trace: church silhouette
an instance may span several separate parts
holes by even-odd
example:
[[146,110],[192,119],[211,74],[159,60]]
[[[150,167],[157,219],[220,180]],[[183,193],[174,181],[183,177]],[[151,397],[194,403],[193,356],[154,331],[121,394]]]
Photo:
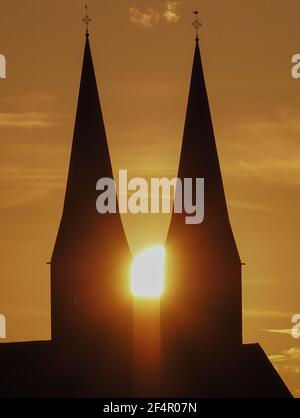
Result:
[[[133,384],[133,313],[132,298],[128,290],[128,267],[132,259],[119,213],[98,215],[96,208],[96,181],[103,176],[113,178],[113,174],[90,47],[89,34],[87,30],[72,148],[63,211],[51,261],[51,340],[21,343],[4,343],[0,345],[0,360],[1,368],[0,397],[126,397],[139,396],[139,390]],[[167,279],[171,282],[161,300],[161,348],[162,358],[161,381],[157,383],[157,396],[192,397],[291,397],[290,392],[258,344],[243,344],[242,336],[241,263],[229,219],[205,83],[197,34],[178,178],[205,178],[205,220],[200,225],[185,225],[185,214],[173,213],[166,245],[167,250],[172,256],[173,264],[167,265]]]

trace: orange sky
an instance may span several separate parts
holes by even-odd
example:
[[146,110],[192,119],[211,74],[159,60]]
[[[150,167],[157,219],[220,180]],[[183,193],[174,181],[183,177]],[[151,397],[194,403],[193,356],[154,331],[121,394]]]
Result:
[[[299,220],[300,200],[300,81],[291,78],[291,56],[300,52],[299,0],[200,0],[187,0],[172,2],[153,0],[89,0],[89,13],[93,19],[90,39],[114,170],[127,168],[132,176],[175,176],[179,157],[194,47],[191,11],[198,8],[203,25],[200,35],[205,74],[232,225],[242,259],[246,264],[243,279],[244,342],[259,341],[295,395],[300,396],[300,340],[294,340],[288,333],[265,331],[290,329],[292,315],[300,312]],[[50,332],[50,316],[49,269],[46,263],[50,258],[61,214],[74,122],[84,42],[83,5],[79,0],[7,1],[0,0],[0,52],[7,58],[7,79],[0,81],[0,312],[7,316],[8,341],[49,338]],[[133,252],[149,244],[164,242],[170,217],[154,215],[123,218],[127,234]],[[178,3],[176,8],[167,9],[166,3]]]

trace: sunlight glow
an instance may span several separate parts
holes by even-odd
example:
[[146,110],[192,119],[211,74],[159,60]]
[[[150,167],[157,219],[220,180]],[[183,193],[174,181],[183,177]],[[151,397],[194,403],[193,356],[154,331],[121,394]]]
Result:
[[166,252],[164,246],[155,246],[147,249],[138,254],[134,259],[131,267],[130,282],[131,292],[133,296],[143,298],[159,298],[162,294],[164,290],[164,277],[165,273],[164,268]]

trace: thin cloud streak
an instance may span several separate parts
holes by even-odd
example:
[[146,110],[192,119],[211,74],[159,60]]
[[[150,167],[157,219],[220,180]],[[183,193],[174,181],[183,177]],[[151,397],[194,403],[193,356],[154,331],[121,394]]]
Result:
[[50,191],[54,190],[63,189],[65,182],[65,174],[63,170],[47,169],[41,168],[29,169],[22,166],[4,165],[0,169],[0,210],[24,205],[40,199],[46,196]]
[[55,125],[55,119],[54,115],[47,113],[29,112],[27,113],[0,113],[0,127],[17,128],[47,128]]
[[262,329],[263,332],[274,333],[279,334],[283,334],[292,335],[292,329]]
[[250,317],[267,318],[289,318],[291,317],[291,313],[289,312],[273,310],[267,310],[251,309],[247,309],[249,310],[244,310],[243,313],[246,317]]
[[228,206],[232,208],[246,210],[251,211],[255,211],[273,213],[281,213],[278,209],[264,205],[255,204],[253,203],[236,200],[228,200]]

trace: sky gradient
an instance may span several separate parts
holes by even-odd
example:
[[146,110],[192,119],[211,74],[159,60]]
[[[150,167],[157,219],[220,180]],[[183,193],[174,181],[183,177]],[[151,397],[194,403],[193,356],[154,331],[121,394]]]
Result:
[[[291,77],[291,57],[300,51],[299,0],[231,0],[225,1],[89,0],[89,13],[93,20],[90,26],[90,40],[114,172],[127,168],[131,176],[155,177],[176,176],[183,129],[194,48],[194,34],[192,26],[192,11],[198,8],[203,25],[200,31],[200,46],[231,222],[241,257],[244,262],[243,287],[244,342],[260,342],[295,396],[300,396],[300,340],[294,340],[289,333],[292,316],[300,311],[299,217],[300,201],[300,81]],[[0,311],[7,316],[8,342],[50,338],[50,278],[48,262],[52,252],[62,209],[74,124],[84,44],[83,3],[77,0],[1,1],[0,30],[0,52],[7,58],[7,79],[0,81]],[[147,245],[164,243],[169,223],[169,215],[126,216],[122,218],[133,254]]]

